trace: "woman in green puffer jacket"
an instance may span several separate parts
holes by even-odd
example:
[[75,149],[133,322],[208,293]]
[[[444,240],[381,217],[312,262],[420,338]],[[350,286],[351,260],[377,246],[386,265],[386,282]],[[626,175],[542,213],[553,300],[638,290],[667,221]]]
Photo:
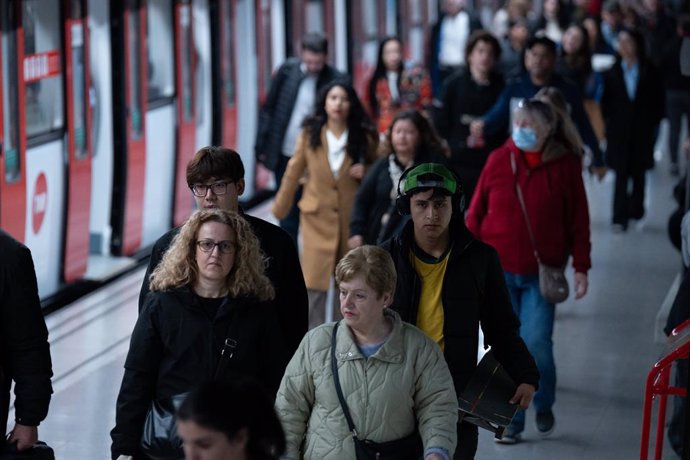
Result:
[[[424,460],[448,460],[456,446],[457,398],[449,371],[439,346],[415,327],[402,321],[396,313],[389,309],[396,283],[396,271],[389,254],[383,249],[373,246],[362,246],[348,252],[336,267],[336,277],[339,287],[342,320],[336,334],[335,352],[340,384],[359,439],[366,439],[379,443],[402,439],[418,430],[423,446]],[[276,408],[286,434],[287,447],[284,459],[355,459],[355,444],[337,394],[331,366],[331,346],[335,322],[316,327],[305,336],[287,368],[277,395]]]

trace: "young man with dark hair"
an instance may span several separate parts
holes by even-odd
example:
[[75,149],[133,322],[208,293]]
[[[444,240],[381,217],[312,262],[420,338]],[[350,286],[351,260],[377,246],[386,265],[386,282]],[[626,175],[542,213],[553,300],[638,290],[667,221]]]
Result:
[[[273,284],[276,293],[275,304],[278,317],[290,355],[295,351],[308,328],[308,304],[306,288],[297,252],[295,245],[287,233],[276,226],[261,219],[245,214],[237,201],[245,189],[244,168],[239,154],[231,149],[209,146],[199,150],[187,166],[187,181],[199,209],[211,209],[216,208],[238,212],[248,221],[261,244],[261,249],[268,259],[268,264],[266,274]],[[179,228],[174,228],[162,236],[154,245],[139,298],[139,310],[143,307],[145,297],[149,290],[149,277],[160,262],[175,235],[179,232]]]
[[[442,164],[424,163],[410,170],[401,178],[397,203],[399,212],[412,215],[401,234],[381,245],[389,251],[396,266],[398,281],[392,306],[401,316],[403,320],[416,325],[439,344],[443,351],[451,373],[457,394],[461,394],[476,368],[480,325],[484,334],[484,346],[491,346],[496,357],[519,387],[510,401],[524,409],[529,406],[539,381],[539,374],[536,364],[519,335],[520,323],[514,313],[501,266],[497,254],[493,248],[475,239],[465,226],[463,218],[464,203],[461,187],[453,173]],[[476,452],[478,437],[477,427],[462,421],[458,426],[458,446],[453,459],[473,459]]]

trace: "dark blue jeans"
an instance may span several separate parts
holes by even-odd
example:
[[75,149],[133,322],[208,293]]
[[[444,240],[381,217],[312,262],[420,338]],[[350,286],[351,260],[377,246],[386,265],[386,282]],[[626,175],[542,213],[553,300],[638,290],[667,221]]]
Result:
[[[540,374],[539,389],[534,396],[533,405],[538,413],[550,410],[555,402],[556,372],[553,350],[552,336],[554,323],[555,306],[544,299],[540,292],[538,275],[520,275],[504,272],[505,277],[514,310],[521,323],[520,334],[537,364]],[[518,411],[511,424],[519,432],[524,429],[525,417],[525,411]]]

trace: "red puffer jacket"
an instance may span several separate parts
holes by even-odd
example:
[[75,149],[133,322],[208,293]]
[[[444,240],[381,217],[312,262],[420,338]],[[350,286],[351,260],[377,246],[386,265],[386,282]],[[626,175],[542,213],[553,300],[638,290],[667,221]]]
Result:
[[516,274],[534,274],[538,272],[537,263],[515,188],[515,178],[511,165],[511,154],[515,156],[519,181],[524,197],[531,225],[542,262],[555,266],[564,265],[569,255],[573,255],[573,266],[576,272],[586,273],[591,266],[590,226],[587,199],[582,178],[581,158],[574,154],[564,154],[544,162],[533,169],[529,169],[521,152],[509,138],[504,145],[492,152],[481,175],[467,215],[467,226],[476,237],[494,247],[498,251],[504,271]]

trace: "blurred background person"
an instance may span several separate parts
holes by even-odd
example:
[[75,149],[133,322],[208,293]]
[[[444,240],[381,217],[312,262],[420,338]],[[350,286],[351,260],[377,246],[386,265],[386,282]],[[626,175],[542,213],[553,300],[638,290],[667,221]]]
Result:
[[[645,176],[647,170],[654,167],[654,149],[658,127],[664,113],[664,91],[661,79],[656,68],[647,58],[644,37],[639,31],[625,29],[618,34],[619,47],[617,60],[614,66],[604,74],[604,88],[601,105],[606,128],[607,144],[606,156],[609,166],[616,171],[616,178],[613,201],[612,226],[614,232],[623,232],[627,230],[630,219],[639,220],[644,216]],[[629,192],[629,182],[633,183]]]
[[[342,80],[346,76],[327,64],[328,50],[328,39],[319,33],[307,33],[302,37],[300,58],[289,58],[274,74],[268,93],[259,113],[255,150],[257,161],[273,172],[275,176],[276,188],[280,185],[287,163],[294,153],[297,139],[304,119],[313,112],[317,92],[328,83],[337,79]],[[280,226],[297,242],[299,226],[299,210],[295,207],[280,221]]]
[[618,34],[623,27],[623,12],[619,0],[607,0],[603,3],[601,15],[601,30],[603,38],[609,48],[615,52],[618,50]]
[[[467,214],[467,226],[476,237],[494,247],[499,254],[514,309],[520,320],[520,334],[536,361],[540,373],[539,388],[534,397],[537,430],[543,437],[551,434],[555,426],[555,417],[552,410],[555,402],[556,378],[552,336],[554,323],[555,305],[547,301],[540,292],[537,253],[540,261],[552,267],[564,267],[572,254],[575,273],[575,299],[581,298],[586,294],[588,286],[587,272],[591,266],[590,226],[587,201],[582,178],[581,144],[564,130],[564,121],[550,105],[539,100],[532,99],[521,102],[515,111],[512,137],[501,147],[492,153],[483,171]],[[525,424],[525,412],[518,412],[499,442],[514,443],[519,441]],[[517,186],[521,188],[529,221],[528,225],[516,191]],[[534,235],[536,249],[532,242],[529,228]]]
[[601,28],[601,21],[599,17],[590,16],[583,19],[582,24],[588,32],[589,44],[590,49],[594,55],[598,54],[613,55],[614,51],[613,49],[604,39]]
[[441,15],[432,28],[431,32],[429,58],[429,70],[431,78],[434,97],[438,97],[444,80],[453,73],[465,65],[464,54],[465,47],[471,33],[482,28],[480,20],[466,9],[466,0],[443,0]]
[[[146,455],[156,457],[156,452],[144,451],[143,440],[145,424],[163,420],[153,417],[153,402],[164,408],[173,404],[203,380],[229,381],[241,377],[255,377],[272,395],[276,391],[287,361],[284,344],[273,305],[274,288],[264,273],[266,257],[261,253],[259,242],[246,221],[236,213],[222,210],[202,210],[195,213],[183,226],[151,277],[151,288],[133,331],[121,386],[117,401],[116,425],[111,432],[113,458]],[[162,441],[178,453],[177,458],[184,457],[179,439],[169,438]],[[172,410],[166,420],[172,425],[165,427],[174,435]]]
[[509,25],[507,36],[501,40],[501,58],[499,64],[500,73],[507,79],[517,76],[524,71],[523,62],[523,55],[529,36],[529,24],[526,19],[519,19]]
[[528,21],[528,15],[530,14],[532,5],[530,0],[508,0],[503,7],[498,9],[493,17],[491,30],[499,40],[502,40],[508,36],[510,26],[520,21]]
[[420,163],[429,162],[446,162],[445,151],[441,140],[436,134],[429,121],[418,110],[398,111],[389,128],[383,148],[389,152],[386,156],[377,160],[367,173],[357,193],[350,223],[350,238],[348,243],[351,249],[366,244],[379,244],[397,233],[408,220],[397,212],[395,202],[399,180],[405,170]]
[[177,412],[177,427],[180,438],[184,441],[185,460],[278,460],[285,449],[285,437],[280,423],[273,407],[273,397],[267,394],[255,381],[247,380],[226,382],[210,382],[202,384],[190,392]]
[[[451,376],[440,348],[420,330],[405,322],[390,308],[396,283],[396,270],[389,254],[382,248],[367,245],[350,250],[339,262],[336,271],[341,309],[344,319],[338,323],[322,325],[308,333],[287,367],[277,396],[276,407],[286,433],[287,443],[286,459],[355,460],[355,445],[336,392],[332,367],[332,359],[337,361],[338,378],[359,439],[366,439],[376,442],[387,442],[418,435],[426,460],[449,460],[456,444],[455,424],[458,416],[457,396],[453,388]],[[413,448],[408,456],[400,455],[401,459],[421,458]]]
[[504,79],[495,69],[501,54],[500,44],[494,35],[486,31],[476,31],[470,37],[465,52],[467,67],[450,76],[445,82],[434,118],[439,133],[448,144],[451,152],[450,166],[460,178],[463,185],[466,197],[470,198],[489,153],[504,142],[504,135],[499,133],[485,136],[473,136],[470,132],[470,124],[489,110],[496,102],[504,86]]
[[413,109],[424,111],[430,109],[432,101],[432,91],[430,78],[424,68],[416,63],[406,66],[403,60],[403,46],[398,37],[388,37],[382,41],[379,47],[377,62],[374,72],[368,84],[368,103],[369,111],[380,135],[384,136],[388,129],[395,114],[398,110]]
[[[296,145],[295,154],[290,160],[273,205],[272,212],[279,219],[287,215],[295,199],[295,194],[304,176],[304,193],[298,203],[300,211],[301,233],[301,261],[309,298],[309,323],[310,329],[325,322],[327,294],[337,261],[348,251],[349,225],[356,192],[367,169],[375,160],[378,136],[351,84],[336,80],[325,86],[320,92],[313,115],[306,119]],[[337,306],[333,305],[333,317],[338,318]]]
[[[37,282],[30,249],[0,229],[0,433],[0,451],[7,445],[16,444],[17,450],[24,451],[31,448],[38,440],[38,426],[47,417],[52,391],[51,378],[53,374],[47,330],[39,298]],[[14,402],[15,414],[14,427],[6,436],[12,385],[14,381]]]
[[560,44],[563,36],[571,17],[571,4],[560,0],[544,0],[541,14],[537,18],[534,22],[532,28],[532,36],[543,36],[548,38],[557,44]]

